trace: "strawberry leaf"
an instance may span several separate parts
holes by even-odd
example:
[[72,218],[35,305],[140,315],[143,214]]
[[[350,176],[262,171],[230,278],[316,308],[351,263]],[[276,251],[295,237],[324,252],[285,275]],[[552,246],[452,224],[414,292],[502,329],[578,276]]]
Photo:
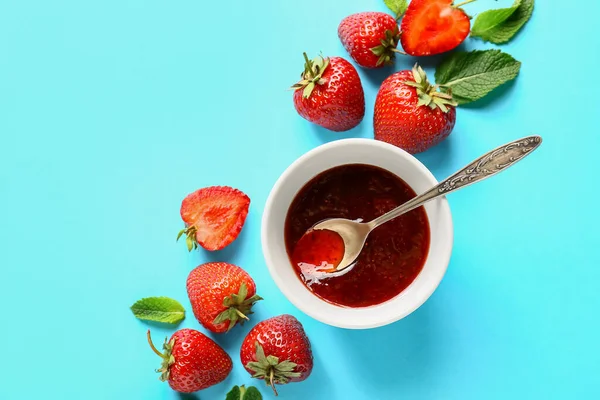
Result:
[[244,385],[240,386],[234,386],[231,390],[227,395],[225,400],[262,400],[262,396],[256,387],[252,386],[247,388],[246,389]]
[[499,50],[480,50],[469,52],[456,52],[445,58],[437,68],[435,74],[436,83],[441,86],[443,90],[452,94],[453,99],[460,105],[480,99],[499,86],[513,79],[518,75],[521,64],[510,55]]
[[406,0],[384,0],[384,2],[389,9],[393,12],[396,17],[400,17],[401,16],[405,13],[408,6],[408,1]]
[[130,308],[136,318],[140,319],[172,324],[177,324],[185,318],[185,308],[177,301],[167,297],[148,297],[140,300],[133,304]]
[[534,0],[515,0],[514,4],[510,7],[501,9],[488,10],[478,15],[473,25],[471,32],[471,37],[475,37],[497,44],[508,42],[530,18],[532,14],[534,6]]

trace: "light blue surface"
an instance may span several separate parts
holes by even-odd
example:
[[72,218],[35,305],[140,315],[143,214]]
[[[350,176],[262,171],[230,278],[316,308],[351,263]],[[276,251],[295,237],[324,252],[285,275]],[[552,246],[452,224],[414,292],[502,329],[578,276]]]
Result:
[[[282,313],[297,315],[313,342],[315,368],[309,381],[280,388],[281,399],[424,399],[600,399],[599,294],[600,275],[597,154],[600,144],[597,123],[598,69],[600,46],[597,24],[600,2],[538,2],[532,20],[505,50],[524,63],[518,80],[476,105],[459,110],[454,133],[443,144],[419,157],[440,179],[495,146],[536,132],[545,142],[536,153],[506,173],[449,197],[455,225],[455,246],[447,276],[429,301],[408,318],[385,328],[368,331],[347,331],[326,326],[305,316],[287,302],[269,277],[260,249],[260,216],[270,189],[283,170],[300,155],[322,143],[342,137],[372,137],[372,110],[378,85],[391,70],[361,71],[368,107],[364,122],[350,133],[334,134],[311,125],[295,114],[289,90],[302,69],[301,51],[347,56],[336,35],[337,24],[347,14],[367,10],[385,10],[382,0],[225,1],[59,0],[55,1],[1,0],[0,5],[0,199],[1,330],[0,399],[187,399],[220,400],[232,385],[253,383],[239,363],[239,347],[246,332],[259,320]],[[158,358],[149,350],[144,336],[148,325],[133,318],[128,308],[138,298],[154,295],[172,296],[190,308],[185,289],[186,276],[193,267],[210,259],[238,263],[252,274],[265,301],[258,304],[252,323],[216,339],[233,356],[234,370],[226,382],[192,396],[179,396],[157,380]],[[173,239],[182,225],[178,212],[182,197],[198,188],[215,184],[239,187],[253,199],[243,234],[228,250],[211,254],[201,251],[190,254]],[[470,13],[511,3],[482,0],[466,7]],[[407,69],[416,60],[400,57],[395,69]],[[157,342],[172,330],[152,325]],[[200,329],[191,312],[181,326]],[[490,47],[469,39],[465,48]],[[422,60],[430,73],[438,59]],[[267,400],[273,396],[257,381]]]

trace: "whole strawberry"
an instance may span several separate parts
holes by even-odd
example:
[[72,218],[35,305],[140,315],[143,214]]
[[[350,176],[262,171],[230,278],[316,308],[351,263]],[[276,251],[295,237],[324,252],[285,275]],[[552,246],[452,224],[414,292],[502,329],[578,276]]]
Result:
[[153,351],[162,358],[162,366],[156,371],[161,373],[160,380],[169,382],[172,389],[185,393],[189,393],[204,389],[223,381],[232,370],[232,362],[230,357],[219,345],[203,334],[195,330],[189,329],[181,329],[174,333],[168,342],[166,338],[163,347],[164,353],[159,352],[152,342],[149,329],[147,335],[148,341]]
[[178,233],[177,241],[184,233],[187,237],[186,242],[188,250],[196,249],[198,245],[210,251],[221,250],[235,240],[243,227],[248,211],[250,203],[249,197],[238,189],[224,186],[214,186],[200,189],[187,196],[182,203],[180,213],[186,227]]
[[464,41],[470,31],[470,18],[459,6],[475,0],[467,0],[458,5],[454,5],[452,0],[411,0],[401,23],[401,41],[404,51],[413,56],[427,56],[446,52],[455,48]]
[[248,319],[247,315],[252,314],[251,308],[256,301],[263,300],[260,296],[256,295],[256,286],[249,274],[241,268],[232,264],[221,262],[211,262],[199,266],[190,272],[187,281],[187,290],[194,314],[200,323],[207,329],[218,334],[231,330],[238,322],[242,323]]
[[438,87],[430,84],[425,73],[420,66],[415,65],[412,71],[404,70],[391,75],[383,82],[376,98],[374,116],[374,125],[375,139],[395,145],[413,154],[424,151],[444,140],[451,132],[455,124],[456,116],[455,104],[450,94],[439,92]]
[[281,315],[263,321],[256,325],[248,334],[244,340],[241,349],[241,361],[247,371],[255,378],[262,379],[273,388],[275,395],[278,395],[274,385],[303,381],[310,375],[313,367],[313,358],[310,343],[300,322],[294,317],[290,315]]
[[354,128],[362,121],[365,111],[365,105],[364,94],[360,78],[355,68],[347,61],[340,57],[324,58],[320,56],[311,61],[304,52],[305,64],[305,69],[302,75],[302,80],[291,87],[295,90],[293,97],[295,107],[299,115],[311,122],[333,131],[344,131]]
[[338,35],[343,45],[350,55],[360,66],[368,68],[376,68],[392,64],[394,60],[396,52],[401,52],[396,49],[400,36],[397,21],[391,16],[385,13],[379,12],[361,12],[347,17],[342,20],[338,28]]

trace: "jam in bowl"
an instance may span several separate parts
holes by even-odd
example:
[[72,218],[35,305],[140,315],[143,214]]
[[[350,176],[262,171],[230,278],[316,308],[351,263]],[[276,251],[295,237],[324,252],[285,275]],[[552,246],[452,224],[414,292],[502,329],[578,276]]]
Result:
[[416,196],[411,187],[399,177],[379,167],[361,164],[348,164],[326,170],[309,181],[296,195],[289,208],[285,223],[285,242],[290,261],[302,282],[314,293],[323,299],[337,305],[352,307],[366,307],[384,302],[396,296],[412,283],[422,269],[429,249],[429,225],[425,211],[422,207],[400,216],[376,229],[370,234],[358,259],[350,267],[335,272],[335,262],[340,262],[344,252],[343,239],[336,232],[315,230],[305,234],[312,226],[325,219],[334,218],[369,221],[386,213]]
[[452,219],[446,198],[432,201],[375,229],[368,238],[365,247],[353,265],[341,271],[335,271],[335,261],[343,251],[336,233],[324,231],[313,237],[302,236],[316,223],[329,218],[344,218],[367,221],[379,216],[434,186],[437,182],[431,173],[413,156],[392,145],[370,139],[343,139],[317,147],[296,160],[280,177],[271,191],[264,211],[261,229],[261,238],[264,257],[271,276],[281,291],[295,306],[308,315],[328,325],[354,329],[372,328],[388,324],[407,316],[425,302],[441,282],[449,262],[453,240]]

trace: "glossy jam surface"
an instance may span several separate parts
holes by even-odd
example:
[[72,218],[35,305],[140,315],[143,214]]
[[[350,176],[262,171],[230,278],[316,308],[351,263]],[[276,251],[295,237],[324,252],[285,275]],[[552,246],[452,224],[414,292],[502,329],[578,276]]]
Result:
[[[350,307],[365,307],[385,302],[402,292],[416,277],[422,269],[428,253],[430,237],[429,226],[426,214],[422,206],[379,227],[371,233],[360,256],[354,265],[341,271],[331,273],[328,265],[339,253],[340,237],[333,232],[320,237],[307,238],[304,234],[316,223],[329,218],[344,218],[368,221],[381,215],[414,197],[415,193],[402,179],[387,171],[373,166],[358,164],[350,164],[328,170],[315,177],[300,190],[289,208],[285,224],[285,238],[287,251],[291,262],[303,283],[316,295],[334,304]],[[299,262],[297,254],[303,254],[305,258]]]
[[333,272],[343,259],[345,248],[343,239],[338,233],[328,230],[314,230],[306,233],[301,237],[295,245],[291,257],[291,262],[307,275],[307,271],[311,270],[313,275],[319,272]]

